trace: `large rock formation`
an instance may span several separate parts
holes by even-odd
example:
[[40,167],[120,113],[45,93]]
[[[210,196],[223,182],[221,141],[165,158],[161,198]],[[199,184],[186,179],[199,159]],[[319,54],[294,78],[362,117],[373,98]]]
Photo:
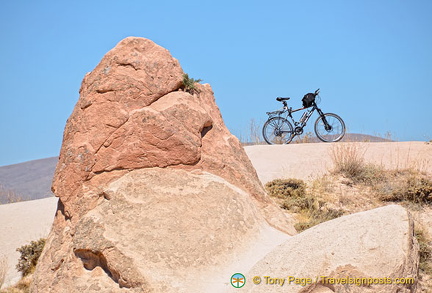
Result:
[[225,126],[209,85],[197,85],[199,93],[193,95],[182,90],[182,70],[178,62],[164,49],[148,40],[140,38],[126,38],[105,55],[97,67],[84,78],[80,91],[80,98],[65,128],[63,143],[52,187],[53,192],[59,197],[59,205],[54,224],[35,274],[31,292],[208,292],[208,284],[200,291],[203,282],[217,275],[229,275],[239,264],[250,266],[263,255],[253,252],[254,243],[262,243],[272,239],[279,239],[268,245],[270,249],[295,231],[289,220],[267,196],[250,162],[238,140],[230,134]]

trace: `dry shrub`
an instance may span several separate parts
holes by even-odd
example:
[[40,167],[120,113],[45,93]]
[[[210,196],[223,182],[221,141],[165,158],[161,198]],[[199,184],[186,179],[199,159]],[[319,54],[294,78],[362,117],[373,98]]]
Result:
[[270,196],[277,197],[283,199],[291,198],[304,197],[306,192],[306,185],[303,180],[290,178],[288,179],[276,179],[272,181],[267,183],[266,186],[267,191]]
[[17,267],[16,265],[17,270],[21,272],[23,277],[28,275],[33,272],[36,266],[38,260],[41,254],[45,244],[46,239],[42,238],[36,241],[31,241],[30,245],[24,245],[17,249],[21,254]]
[[417,229],[415,229],[415,236],[418,242],[419,246],[419,254],[420,258],[419,263],[419,267],[420,271],[421,271],[427,275],[428,275],[432,276],[432,267],[430,263],[432,260],[432,249],[430,244],[423,230]]
[[380,195],[379,196],[381,200],[386,201],[405,202],[418,205],[427,204],[432,204],[432,180],[429,179],[426,174],[421,173],[415,170],[409,169],[409,170],[389,172],[389,175],[387,180],[380,183],[376,188]]
[[302,231],[318,224],[338,217],[342,215],[342,211],[331,208],[326,205],[326,202],[313,196],[306,191],[306,183],[302,180],[290,178],[291,179],[276,179],[266,184],[266,188],[269,195],[278,199],[281,203],[281,207],[292,212],[299,214],[301,221],[294,226],[298,231]]

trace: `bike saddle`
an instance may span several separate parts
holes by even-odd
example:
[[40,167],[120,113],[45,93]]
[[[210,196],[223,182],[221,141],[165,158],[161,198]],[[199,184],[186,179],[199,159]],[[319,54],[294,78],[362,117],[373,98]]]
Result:
[[276,100],[279,101],[286,101],[290,99],[290,97],[277,97]]

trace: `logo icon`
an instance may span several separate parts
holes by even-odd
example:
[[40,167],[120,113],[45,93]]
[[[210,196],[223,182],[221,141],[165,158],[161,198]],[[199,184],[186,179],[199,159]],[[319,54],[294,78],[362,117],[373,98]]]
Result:
[[244,286],[246,282],[246,279],[244,275],[240,273],[235,273],[237,274],[232,275],[230,280],[231,284],[234,288],[240,288]]

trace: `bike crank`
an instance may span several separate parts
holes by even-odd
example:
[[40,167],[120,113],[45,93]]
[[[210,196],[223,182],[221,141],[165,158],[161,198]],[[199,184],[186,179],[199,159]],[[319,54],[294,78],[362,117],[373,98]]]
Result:
[[296,135],[301,135],[303,132],[303,128],[299,126],[295,127],[294,131]]

